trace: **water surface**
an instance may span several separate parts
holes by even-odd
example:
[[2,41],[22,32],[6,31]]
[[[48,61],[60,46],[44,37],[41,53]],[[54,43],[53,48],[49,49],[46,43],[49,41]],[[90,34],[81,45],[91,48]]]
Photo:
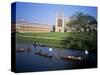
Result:
[[[23,44],[17,43],[16,48],[16,49],[21,48],[29,48],[33,51],[18,52],[16,52],[16,72],[23,72],[34,71],[32,72],[37,71],[41,71],[56,70],[64,70],[73,69],[88,68],[93,68],[97,66],[97,62],[95,61],[97,61],[96,54],[95,52],[89,52],[89,53],[87,56],[83,50],[78,50],[68,49],[56,48],[52,48],[52,50],[50,53],[49,48],[50,47],[42,46],[37,46],[33,47],[35,46],[31,44]],[[83,58],[87,58],[87,60],[83,61],[77,61],[63,60],[59,57],[64,56],[70,56],[68,55],[73,56],[78,56],[76,57],[81,56]],[[54,57],[50,58],[41,56],[35,54],[36,51],[39,51],[40,49],[43,52],[45,52],[50,54]]]

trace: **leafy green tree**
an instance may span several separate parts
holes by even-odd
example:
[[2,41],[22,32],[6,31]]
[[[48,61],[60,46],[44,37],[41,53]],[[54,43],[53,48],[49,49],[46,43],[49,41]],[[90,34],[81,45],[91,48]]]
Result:
[[70,27],[74,28],[75,31],[82,31],[82,28],[85,33],[88,29],[89,32],[94,31],[95,31],[97,26],[95,25],[97,25],[97,21],[96,21],[95,17],[87,14],[85,14],[82,12],[76,12],[75,14],[70,17],[70,20],[66,25]]

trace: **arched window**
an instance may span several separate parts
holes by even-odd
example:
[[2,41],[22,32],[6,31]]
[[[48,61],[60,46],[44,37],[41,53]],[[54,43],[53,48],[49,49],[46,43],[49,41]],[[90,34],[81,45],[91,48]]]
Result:
[[62,26],[62,19],[58,19],[57,24],[58,22],[58,26]]

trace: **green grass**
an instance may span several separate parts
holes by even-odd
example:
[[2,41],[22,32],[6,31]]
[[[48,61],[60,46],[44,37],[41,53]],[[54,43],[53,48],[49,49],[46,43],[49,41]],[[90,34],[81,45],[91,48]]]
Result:
[[17,42],[32,43],[34,43],[34,40],[37,40],[37,43],[42,44],[44,44],[50,46],[57,47],[61,47],[75,49],[85,50],[85,49],[94,51],[97,50],[97,34],[95,32],[87,33],[73,32],[59,33],[52,32],[48,33],[17,33],[17,39],[16,37],[17,41]]
[[31,36],[35,37],[35,36],[48,37],[58,38],[59,39],[60,38],[67,37],[65,36],[70,34],[68,33],[55,33],[51,32],[49,33],[16,33],[19,35]]

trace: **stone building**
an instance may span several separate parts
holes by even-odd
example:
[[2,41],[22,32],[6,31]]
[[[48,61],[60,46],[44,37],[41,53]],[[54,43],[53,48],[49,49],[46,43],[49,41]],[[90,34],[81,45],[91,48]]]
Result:
[[56,13],[56,21],[55,32],[64,32],[64,13],[61,11],[60,11]]
[[36,23],[24,22],[19,21],[15,23],[13,21],[12,26],[12,33],[13,31],[21,33],[28,32],[26,33],[31,32],[51,32],[52,28],[51,25],[45,24]]

